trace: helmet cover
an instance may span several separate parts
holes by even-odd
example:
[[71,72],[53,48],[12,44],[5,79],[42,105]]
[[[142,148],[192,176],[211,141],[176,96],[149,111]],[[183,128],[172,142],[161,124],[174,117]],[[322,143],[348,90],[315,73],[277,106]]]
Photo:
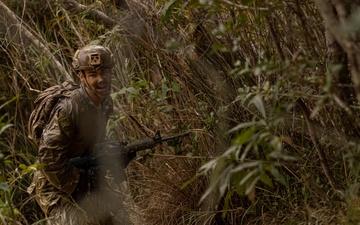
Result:
[[89,44],[91,45],[87,45],[80,49],[76,51],[75,55],[74,55],[72,64],[73,68],[77,71],[82,70],[96,70],[100,68],[112,68],[114,65],[113,57],[112,54],[109,49],[101,45],[93,44]]

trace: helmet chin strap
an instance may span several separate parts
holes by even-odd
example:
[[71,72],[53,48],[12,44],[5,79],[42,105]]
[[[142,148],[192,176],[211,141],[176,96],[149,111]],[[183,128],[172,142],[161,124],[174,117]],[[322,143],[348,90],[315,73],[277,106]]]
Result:
[[84,77],[85,83],[85,87],[91,92],[97,96],[101,97],[96,93],[96,92],[94,88],[91,87],[88,83],[86,75],[84,71],[81,72],[83,77]]
[[88,87],[89,91],[90,91],[94,94],[99,97],[104,97],[100,95],[99,95],[94,88],[91,87],[88,83],[87,78],[84,72],[81,73],[83,74],[85,81],[85,85],[87,89]]

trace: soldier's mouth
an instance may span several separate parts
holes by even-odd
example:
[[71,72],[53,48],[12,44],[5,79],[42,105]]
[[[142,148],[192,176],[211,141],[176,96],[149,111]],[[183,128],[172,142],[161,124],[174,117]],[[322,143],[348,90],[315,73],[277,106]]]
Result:
[[107,93],[111,90],[109,90],[109,86],[97,86],[96,89],[97,92],[102,93]]

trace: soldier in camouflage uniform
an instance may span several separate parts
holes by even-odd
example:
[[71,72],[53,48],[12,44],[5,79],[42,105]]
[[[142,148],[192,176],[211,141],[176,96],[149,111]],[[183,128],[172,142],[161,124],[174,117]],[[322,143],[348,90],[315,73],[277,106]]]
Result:
[[[109,116],[113,109],[112,101],[110,97],[111,79],[114,65],[111,52],[106,48],[100,45],[87,45],[75,53],[73,61],[73,65],[81,82],[78,88],[64,95],[56,104],[52,110],[49,122],[43,127],[39,143],[38,157],[40,168],[34,175],[32,183],[27,191],[33,196],[47,217],[47,224],[56,225],[72,224],[76,225],[101,224],[106,225],[121,224],[113,218],[121,205],[121,201],[116,193],[108,189],[99,186],[102,179],[97,176],[89,176],[89,171],[84,171],[69,163],[69,159],[91,153],[95,144],[104,140],[106,124]],[[127,165],[123,165],[122,170]]]

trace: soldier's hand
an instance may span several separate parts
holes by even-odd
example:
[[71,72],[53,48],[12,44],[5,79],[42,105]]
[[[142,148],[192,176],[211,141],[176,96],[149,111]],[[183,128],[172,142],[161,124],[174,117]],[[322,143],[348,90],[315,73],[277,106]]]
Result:
[[88,183],[87,178],[87,174],[85,169],[79,169],[79,171],[80,175],[79,180],[75,189],[73,193],[72,194],[74,198],[80,197],[81,193],[85,193],[87,191]]
[[135,152],[126,152],[128,153],[124,153],[123,156],[123,164],[124,168],[126,168],[130,161],[136,157],[137,153]]

